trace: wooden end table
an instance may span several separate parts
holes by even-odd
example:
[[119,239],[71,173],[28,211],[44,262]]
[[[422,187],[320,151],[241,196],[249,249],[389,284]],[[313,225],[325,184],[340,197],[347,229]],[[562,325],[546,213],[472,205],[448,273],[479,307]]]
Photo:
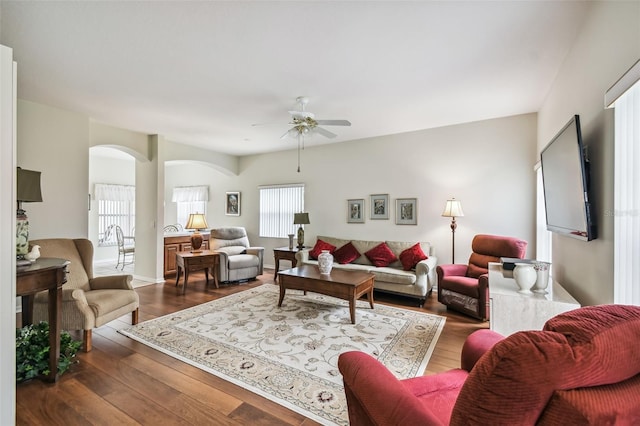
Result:
[[184,294],[186,290],[189,274],[190,271],[205,270],[206,284],[207,289],[209,285],[209,271],[212,274],[214,282],[216,288],[219,288],[218,273],[219,253],[208,250],[203,250],[199,252],[195,252],[185,251],[176,253],[176,265],[177,269],[176,276],[176,286],[178,285],[180,277],[182,271],[184,271],[184,280],[182,292]]
[[280,260],[287,260],[291,262],[291,267],[295,268],[297,265],[296,253],[307,248],[308,247],[304,247],[300,249],[294,246],[291,250],[288,246],[286,247],[274,248],[275,267],[274,280],[276,282],[278,275],[280,263]]
[[281,271],[279,284],[280,288],[278,307],[281,306],[285,295],[286,289],[294,289],[313,292],[335,297],[348,301],[349,305],[350,315],[352,324],[356,324],[355,308],[356,300],[366,294],[372,310],[374,307],[373,291],[374,285],[374,275],[367,272],[357,271],[332,270],[330,274],[320,274],[317,266],[307,265],[303,266]]
[[47,381],[55,382],[58,378],[58,360],[60,356],[60,349],[62,286],[67,280],[67,266],[70,262],[64,259],[52,258],[40,258],[26,266],[20,266],[16,268],[16,296],[22,296],[22,327],[33,323],[33,299],[36,293],[48,289],[49,339],[49,375],[45,377]]

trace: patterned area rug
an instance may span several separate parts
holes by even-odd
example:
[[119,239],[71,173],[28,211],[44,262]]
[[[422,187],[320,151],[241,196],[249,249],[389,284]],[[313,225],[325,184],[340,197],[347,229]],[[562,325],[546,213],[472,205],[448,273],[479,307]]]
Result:
[[372,311],[367,301],[358,301],[356,312],[357,325],[351,324],[347,302],[331,297],[310,293],[288,290],[281,308],[277,307],[279,291],[277,284],[264,285],[120,330],[125,335],[267,398],[325,425],[348,425],[347,407],[341,376],[337,368],[339,353],[357,349],[375,356],[399,378],[415,377],[423,373],[445,322],[444,317],[390,307],[379,304]]

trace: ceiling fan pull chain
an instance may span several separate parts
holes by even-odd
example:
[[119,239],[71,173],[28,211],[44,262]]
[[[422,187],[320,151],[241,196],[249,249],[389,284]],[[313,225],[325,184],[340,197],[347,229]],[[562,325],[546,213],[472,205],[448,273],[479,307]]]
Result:
[[301,136],[302,135],[298,134],[298,153],[297,151],[298,157],[298,164],[297,171],[299,174],[300,170],[300,146],[301,142],[300,140]]

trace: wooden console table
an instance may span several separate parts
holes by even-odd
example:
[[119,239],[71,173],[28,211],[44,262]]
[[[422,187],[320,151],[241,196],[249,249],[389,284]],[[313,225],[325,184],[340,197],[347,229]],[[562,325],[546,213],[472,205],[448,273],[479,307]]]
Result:
[[58,378],[58,361],[60,354],[60,333],[62,292],[61,287],[67,280],[67,266],[70,262],[64,259],[52,258],[40,258],[28,266],[20,266],[16,268],[16,295],[22,297],[22,327],[33,323],[33,299],[35,294],[44,290],[48,290],[49,335],[49,368],[50,372],[46,379],[55,382]]
[[190,271],[200,270],[205,269],[206,285],[208,288],[209,282],[209,271],[211,271],[216,288],[219,288],[218,277],[218,273],[219,253],[208,250],[204,250],[200,252],[180,252],[176,253],[176,263],[177,267],[176,280],[176,286],[178,285],[180,277],[182,271],[184,271],[183,295],[185,293]]

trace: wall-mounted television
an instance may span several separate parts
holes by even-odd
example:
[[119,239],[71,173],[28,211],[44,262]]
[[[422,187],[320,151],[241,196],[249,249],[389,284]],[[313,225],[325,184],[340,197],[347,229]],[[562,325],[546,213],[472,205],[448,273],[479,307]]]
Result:
[[589,196],[589,164],[585,154],[582,138],[579,115],[575,115],[558,133],[541,152],[541,160],[547,229],[552,232],[586,241],[596,239],[596,228],[592,215],[592,207]]

